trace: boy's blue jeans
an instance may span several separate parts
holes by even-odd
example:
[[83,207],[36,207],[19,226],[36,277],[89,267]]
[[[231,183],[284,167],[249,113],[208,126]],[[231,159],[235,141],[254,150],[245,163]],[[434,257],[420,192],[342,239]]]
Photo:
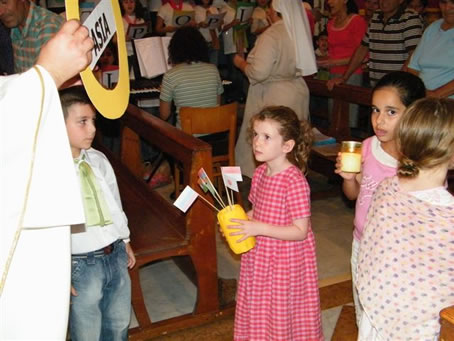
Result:
[[131,284],[127,266],[128,258],[123,241],[118,241],[113,244],[114,248],[110,254],[105,254],[102,250],[80,255],[72,255],[72,284],[79,296],[71,296],[70,321],[70,332],[72,341],[126,341],[131,313]]

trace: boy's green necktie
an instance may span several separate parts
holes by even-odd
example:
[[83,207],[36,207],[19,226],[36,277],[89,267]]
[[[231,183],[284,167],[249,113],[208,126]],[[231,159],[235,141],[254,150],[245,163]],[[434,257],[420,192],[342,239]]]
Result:
[[108,207],[104,199],[104,197],[93,172],[89,165],[85,160],[83,155],[82,160],[76,159],[74,161],[79,167],[79,173],[82,192],[82,197],[84,206],[86,221],[86,226],[105,226],[113,223],[112,222]]

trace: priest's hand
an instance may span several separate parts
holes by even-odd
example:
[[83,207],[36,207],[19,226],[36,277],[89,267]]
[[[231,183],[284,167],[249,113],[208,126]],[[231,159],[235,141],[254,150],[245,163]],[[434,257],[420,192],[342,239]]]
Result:
[[94,44],[88,33],[88,30],[76,20],[70,20],[65,23],[52,39],[49,40],[43,47],[38,58],[37,63],[46,69],[55,81],[57,87],[60,87],[66,81],[76,75],[90,64],[91,60],[91,51]]

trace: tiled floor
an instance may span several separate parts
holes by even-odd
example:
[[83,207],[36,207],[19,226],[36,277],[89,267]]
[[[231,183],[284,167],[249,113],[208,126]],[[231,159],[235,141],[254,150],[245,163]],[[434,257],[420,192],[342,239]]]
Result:
[[[319,272],[320,286],[326,288],[332,284],[347,281],[350,277],[350,256],[352,237],[353,210],[347,207],[341,198],[335,197],[327,199],[314,201],[312,205],[312,227],[315,235],[317,246],[317,260]],[[142,285],[145,291],[147,308],[153,321],[156,321],[183,314],[192,311],[196,297],[196,288],[170,259],[155,263],[142,269],[141,274]],[[223,238],[218,235],[217,240],[218,272],[219,278],[237,278],[239,269],[239,257],[232,254],[229,250]],[[322,320],[324,333],[326,340],[330,340],[337,322],[343,310],[343,301],[337,307],[332,305],[323,307]],[[335,292],[330,292],[328,296],[333,298],[333,302],[337,302]],[[134,318],[130,327],[138,325]]]

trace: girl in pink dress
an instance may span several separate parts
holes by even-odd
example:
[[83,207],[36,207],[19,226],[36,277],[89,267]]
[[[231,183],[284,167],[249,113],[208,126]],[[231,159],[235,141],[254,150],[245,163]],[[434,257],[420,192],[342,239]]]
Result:
[[318,282],[314,238],[310,223],[310,189],[303,173],[306,169],[313,135],[307,121],[299,121],[294,111],[287,107],[278,106],[266,108],[251,118],[249,132],[252,142],[252,147],[256,160],[264,163],[255,170],[249,197],[253,208],[248,213],[250,221],[231,219],[242,226],[230,226],[241,230],[230,235],[244,235],[241,240],[256,235],[256,246],[250,251],[242,255],[236,310],[234,332],[234,340],[262,341],[295,340],[323,340],[321,327]]

